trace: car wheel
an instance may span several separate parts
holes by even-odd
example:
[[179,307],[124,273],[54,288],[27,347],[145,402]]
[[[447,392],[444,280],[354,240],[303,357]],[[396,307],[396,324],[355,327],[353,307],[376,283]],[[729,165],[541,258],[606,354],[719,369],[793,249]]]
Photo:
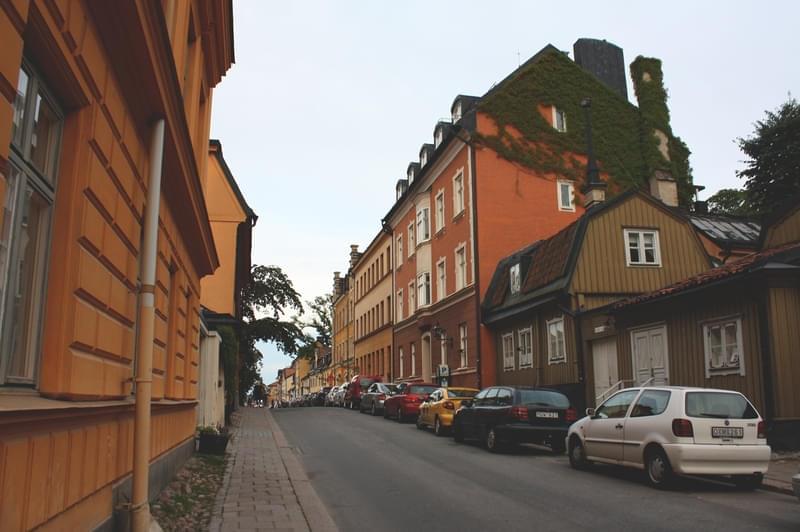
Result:
[[494,453],[499,452],[501,445],[498,439],[497,434],[493,426],[485,429],[484,438],[484,446],[489,452]]
[[376,416],[377,414],[377,410],[374,402],[371,409],[371,414],[372,416]]
[[653,487],[660,489],[664,489],[668,487],[673,479],[673,473],[667,457],[663,450],[656,448],[646,453],[645,460],[645,469],[648,481]]
[[760,487],[763,481],[763,474],[759,473],[756,473],[751,475],[736,475],[732,477],[733,482],[737,488],[741,490],[751,491]]
[[419,430],[424,430],[425,426],[422,422],[421,414],[417,416],[416,423],[416,428]]
[[453,424],[452,429],[453,438],[456,443],[462,443],[464,440],[463,429],[458,421],[454,420]]
[[577,436],[573,436],[570,440],[569,451],[569,458],[570,464],[573,468],[581,470],[586,469],[590,464],[586,457],[585,450],[581,441]]
[[434,434],[438,437],[440,437],[444,435],[444,429],[441,424],[440,420],[437,415],[434,421]]

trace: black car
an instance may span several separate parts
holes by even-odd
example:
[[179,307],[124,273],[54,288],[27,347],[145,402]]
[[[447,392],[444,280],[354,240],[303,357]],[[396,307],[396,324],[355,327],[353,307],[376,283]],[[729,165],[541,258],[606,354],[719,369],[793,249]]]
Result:
[[384,410],[384,400],[397,392],[397,386],[393,384],[388,384],[377,382],[370,385],[366,393],[362,393],[359,409],[361,413],[370,412],[373,416]]
[[577,419],[576,411],[572,408],[566,395],[556,390],[541,388],[509,386],[493,386],[485,389],[478,393],[472,401],[464,401],[461,408],[456,412],[453,424],[453,437],[457,443],[467,439],[476,439],[482,442],[485,448],[491,452],[496,452],[507,444],[528,443],[535,443],[549,446],[554,453],[563,453],[565,449],[565,440],[569,426]]

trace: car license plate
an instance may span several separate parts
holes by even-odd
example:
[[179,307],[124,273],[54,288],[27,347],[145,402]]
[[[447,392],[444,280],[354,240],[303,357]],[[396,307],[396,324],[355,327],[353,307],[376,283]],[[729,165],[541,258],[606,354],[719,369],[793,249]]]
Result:
[[712,437],[719,438],[743,438],[743,428],[739,427],[712,427],[711,430]]
[[539,418],[543,418],[558,419],[559,416],[557,412],[543,412],[539,411],[541,412],[536,412],[536,417]]

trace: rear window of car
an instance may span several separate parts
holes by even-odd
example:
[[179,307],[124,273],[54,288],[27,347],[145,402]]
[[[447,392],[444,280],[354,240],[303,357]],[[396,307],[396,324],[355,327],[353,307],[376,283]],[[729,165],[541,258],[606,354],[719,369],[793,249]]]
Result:
[[383,385],[380,387],[384,390],[382,391],[387,391],[393,393],[397,391],[397,386],[395,385],[390,385],[392,384],[388,385]]
[[373,379],[364,378],[360,379],[360,385],[362,388],[366,388],[370,386],[371,384],[375,382],[375,380]]
[[559,408],[568,408],[570,404],[568,398],[563,394],[549,390],[518,390],[520,404],[534,406],[547,406]]
[[690,392],[686,394],[686,415],[690,417],[733,419],[754,419],[758,417],[758,414],[750,403],[741,395],[733,393],[715,392]]
[[448,389],[448,396],[454,398],[472,398],[479,392],[471,390],[460,390]]
[[434,386],[425,386],[411,385],[408,391],[408,394],[426,395],[432,393],[438,388]]

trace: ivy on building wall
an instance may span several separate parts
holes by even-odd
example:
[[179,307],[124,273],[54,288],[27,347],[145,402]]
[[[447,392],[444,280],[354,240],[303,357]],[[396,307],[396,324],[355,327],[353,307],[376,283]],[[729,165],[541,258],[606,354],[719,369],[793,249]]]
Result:
[[[655,169],[670,171],[678,182],[682,202],[687,205],[691,200],[691,171],[688,164],[688,148],[671,133],[661,77],[660,60],[639,58],[637,68],[651,72],[651,83],[636,90],[643,92],[647,110],[637,108],[573,62],[564,53],[554,52],[545,54],[502,88],[485,96],[478,109],[493,118],[499,128],[496,135],[477,135],[477,140],[497,152],[501,157],[541,173],[558,175],[579,181],[585,177],[586,167],[574,154],[584,154],[586,149],[585,114],[579,103],[586,97],[592,98],[591,114],[594,150],[601,170],[617,187],[611,187],[611,191],[645,185]],[[556,107],[566,113],[567,131],[558,132],[539,111],[539,105]],[[662,157],[653,129],[659,126],[668,137],[671,163]],[[518,140],[509,131],[509,127],[516,129],[525,140]],[[664,105],[658,106],[659,86]]]
[[239,343],[237,335],[232,326],[224,325],[217,328],[221,341],[219,353],[224,372],[226,405],[231,405],[235,404],[238,393],[238,388],[239,372],[238,363]]

